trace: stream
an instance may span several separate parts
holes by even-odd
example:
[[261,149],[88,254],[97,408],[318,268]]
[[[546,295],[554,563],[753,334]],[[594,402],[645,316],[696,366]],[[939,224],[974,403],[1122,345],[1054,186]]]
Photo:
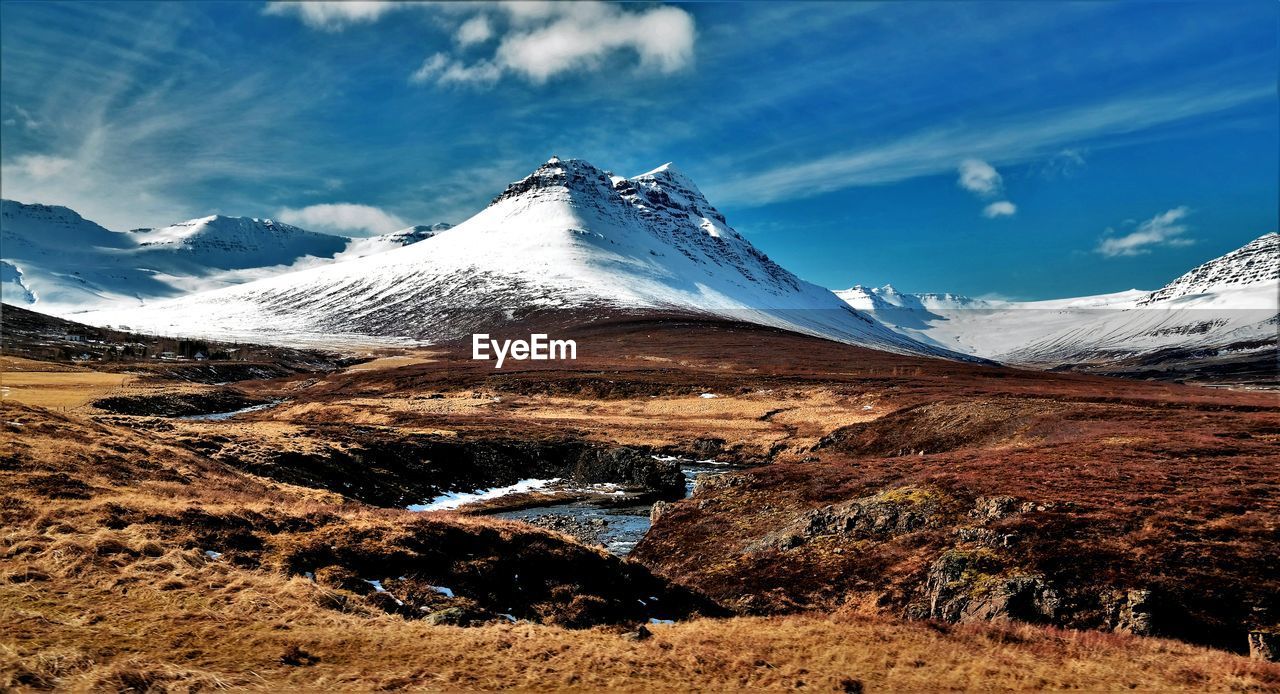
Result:
[[[577,535],[581,538],[584,529],[610,552],[619,556],[626,556],[649,530],[652,503],[640,503],[615,505],[603,505],[594,499],[564,504],[533,507],[493,514],[497,517],[523,521]],[[669,458],[662,459],[677,460],[686,477],[685,499],[691,496],[696,478],[708,475],[719,475],[737,468],[725,463]]]
[[173,419],[188,421],[221,421],[226,420],[241,414],[269,409],[280,404],[285,401],[281,400],[251,406],[231,411],[214,413],[209,413],[176,417]]

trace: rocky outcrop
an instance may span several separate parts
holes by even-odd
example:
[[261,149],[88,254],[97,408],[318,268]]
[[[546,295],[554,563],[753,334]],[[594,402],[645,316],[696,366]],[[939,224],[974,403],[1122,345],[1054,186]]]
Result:
[[1057,591],[1041,574],[1009,574],[991,573],[999,570],[999,563],[990,552],[952,550],[943,554],[931,565],[926,578],[925,591],[928,606],[926,617],[953,622],[984,620],[1014,620],[1032,622],[1053,621],[1061,607],[1061,599]]
[[785,550],[801,546],[815,538],[827,536],[839,536],[851,539],[873,539],[886,540],[921,530],[936,524],[942,517],[946,508],[954,502],[944,494],[929,488],[903,487],[885,491],[875,495],[824,507],[807,513],[789,527],[767,535],[749,547],[747,551],[760,551],[771,548]]
[[658,461],[636,449],[623,447],[611,448],[596,446],[586,446],[561,471],[561,476],[580,484],[614,483],[629,486],[635,486],[677,498],[682,497],[685,487],[685,477],[676,461]]
[[1151,635],[1155,633],[1155,622],[1157,603],[1153,591],[1145,589],[1132,589],[1105,593],[1100,596],[1100,602],[1105,615],[1106,627],[1114,631],[1139,635]]
[[889,538],[920,530],[940,515],[946,496],[930,490],[915,488],[899,488],[873,496],[822,508],[806,515],[802,534],[808,537],[835,534],[857,537],[878,538]]

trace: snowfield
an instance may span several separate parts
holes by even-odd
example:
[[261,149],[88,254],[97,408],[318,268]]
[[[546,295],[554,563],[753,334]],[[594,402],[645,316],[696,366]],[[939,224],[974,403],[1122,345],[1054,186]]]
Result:
[[903,294],[888,286],[880,288],[855,287],[835,293],[850,305],[868,313],[903,334],[925,343],[1003,362],[1044,366],[1075,362],[1105,362],[1172,349],[1236,350],[1275,350],[1280,321],[1280,235],[1271,232],[1245,246],[1195,268],[1157,291],[1131,290],[1112,294],[1032,302],[1010,302],[975,299],[949,294]]

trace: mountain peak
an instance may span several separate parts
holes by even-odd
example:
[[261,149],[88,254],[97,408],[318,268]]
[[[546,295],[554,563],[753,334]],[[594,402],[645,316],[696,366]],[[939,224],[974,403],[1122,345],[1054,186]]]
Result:
[[585,160],[575,159],[562,159],[553,155],[548,161],[540,166],[523,179],[512,183],[500,194],[493,199],[491,205],[501,201],[519,197],[531,192],[559,189],[579,194],[596,195],[607,195],[613,185],[609,175]]
[[1145,305],[1191,295],[1206,293],[1216,289],[1245,286],[1280,279],[1280,234],[1270,232],[1237,249],[1205,263],[1184,274],[1160,289],[1137,301],[1137,305]]

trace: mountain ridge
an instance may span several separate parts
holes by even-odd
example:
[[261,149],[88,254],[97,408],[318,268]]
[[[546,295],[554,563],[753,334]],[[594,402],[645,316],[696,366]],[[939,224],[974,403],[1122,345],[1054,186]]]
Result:
[[1207,362],[1220,357],[1239,361],[1242,354],[1252,354],[1259,364],[1275,359],[1280,309],[1280,235],[1272,232],[1200,265],[1154,291],[1131,290],[1109,294],[1038,301],[983,300],[948,294],[901,294],[888,285],[882,288],[853,287],[835,294],[902,333],[922,341],[1002,362],[1043,367],[1091,367],[1105,363],[1134,363],[1140,365],[1157,358],[1167,362],[1177,361],[1184,368],[1194,368],[1198,359]]
[[167,331],[210,326],[210,320],[193,321],[191,314],[220,316],[222,325],[242,332],[296,337],[332,336],[427,340],[455,337],[480,326],[500,325],[538,311],[600,309],[683,311],[748,321],[892,351],[964,358],[905,338],[847,306],[827,290],[797,278],[746,241],[703,196],[692,181],[669,165],[629,178],[617,177],[582,160],[552,158],[500,192],[487,207],[463,223],[434,236],[429,249],[420,245],[166,302],[140,311],[94,312],[87,320],[152,326]]
[[347,237],[318,233],[267,218],[239,217],[215,214],[156,228],[111,231],[64,206],[23,203],[5,198],[0,205],[3,274],[0,283],[6,301],[60,315],[118,304],[139,304],[210,288],[237,284],[294,267],[368,255],[428,239],[447,225],[418,226],[374,237]]

